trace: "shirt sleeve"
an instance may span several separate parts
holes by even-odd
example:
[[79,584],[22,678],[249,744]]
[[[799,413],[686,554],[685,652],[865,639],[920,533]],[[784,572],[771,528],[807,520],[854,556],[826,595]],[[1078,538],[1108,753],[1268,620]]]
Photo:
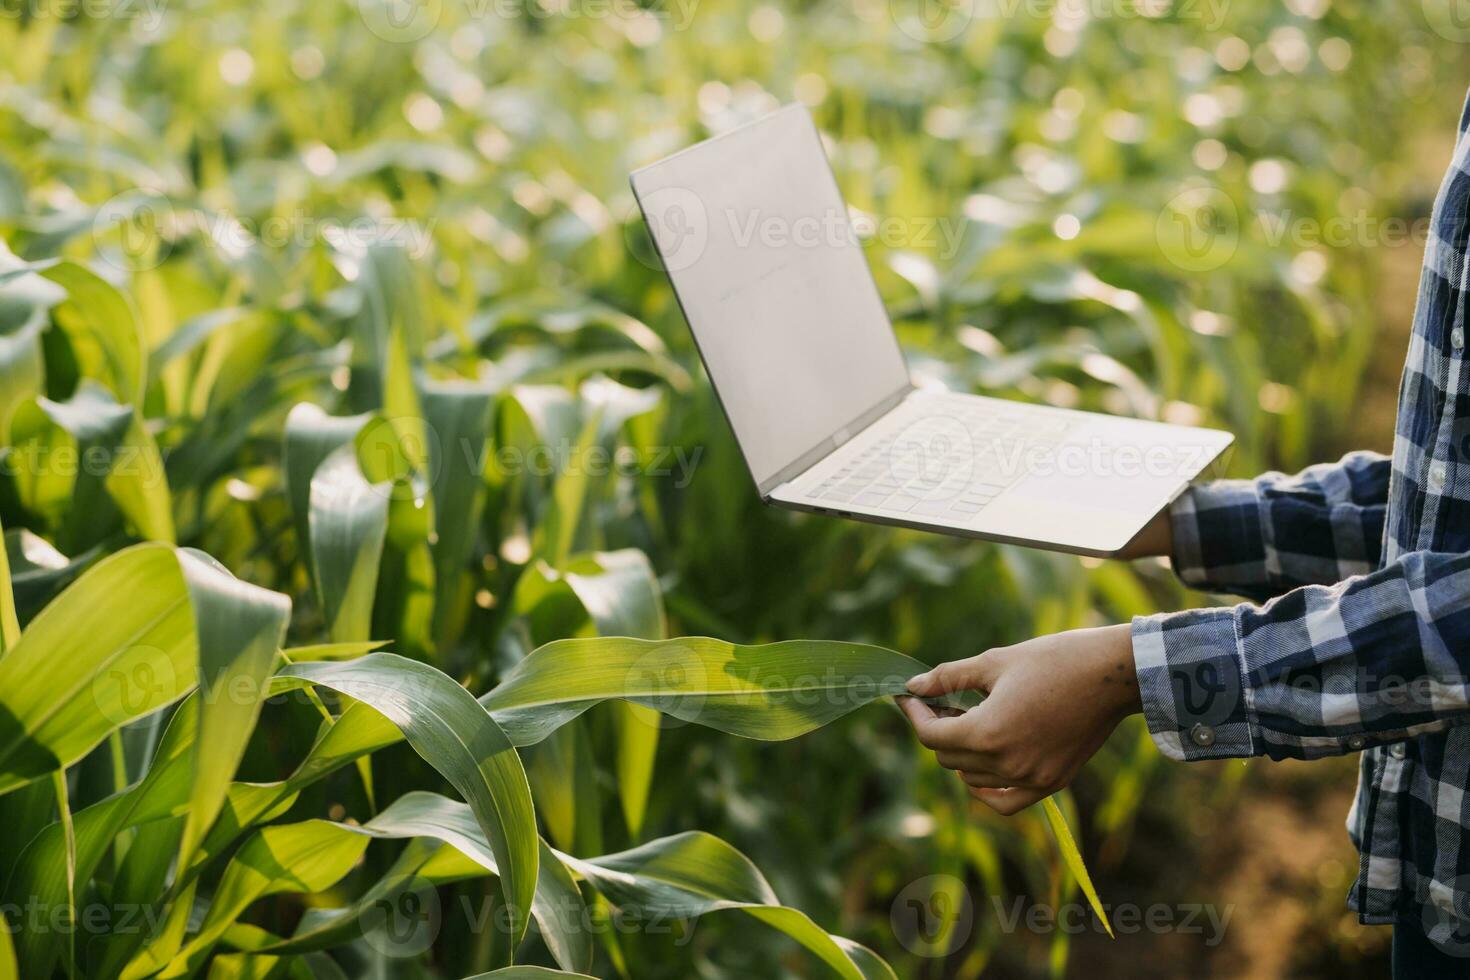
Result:
[[1317,465],[1291,476],[1273,471],[1253,480],[1228,480],[1199,485],[1185,492],[1170,507],[1173,542],[1172,564],[1177,575],[1189,586],[1206,591],[1227,592],[1262,600],[1302,585],[1334,583],[1375,569],[1380,561],[1391,460],[1378,453],[1355,452],[1335,463]]
[[1180,760],[1261,755],[1275,759],[1332,756],[1421,735],[1470,719],[1470,555],[1419,551],[1406,554],[1380,570],[1330,586],[1306,585],[1261,605],[1249,604],[1135,618],[1133,625],[1134,657],[1145,718],[1156,743],[1165,754]]

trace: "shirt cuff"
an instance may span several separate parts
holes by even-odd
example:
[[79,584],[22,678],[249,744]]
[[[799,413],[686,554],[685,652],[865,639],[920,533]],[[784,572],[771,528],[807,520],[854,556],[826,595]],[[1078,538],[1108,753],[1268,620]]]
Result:
[[1269,576],[1259,489],[1252,480],[1227,480],[1192,486],[1172,502],[1169,508],[1172,534],[1171,564],[1176,574],[1187,586],[1208,592],[1217,583],[1249,584],[1265,582]]
[[1181,761],[1256,755],[1254,731],[1240,650],[1234,608],[1216,608],[1137,617],[1132,621],[1132,640],[1136,674],[1146,723],[1155,744],[1166,756]]

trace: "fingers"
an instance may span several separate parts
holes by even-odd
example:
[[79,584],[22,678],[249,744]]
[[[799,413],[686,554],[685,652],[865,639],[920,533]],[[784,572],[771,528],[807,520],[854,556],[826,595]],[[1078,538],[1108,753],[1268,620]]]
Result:
[[972,786],[969,790],[970,795],[1003,816],[1011,816],[1051,794],[1047,790],[1023,787],[993,788]]
[[928,704],[911,697],[899,697],[897,701],[913,727],[920,743],[931,749],[958,748],[964,743],[968,726],[967,717],[963,715],[948,717],[938,715]]
[[[969,749],[941,749],[935,752],[936,761],[944,768],[957,771],[995,771],[995,761],[987,754]],[[1011,785],[1010,782],[1002,785]]]
[[956,773],[965,784],[973,789],[1002,789],[1013,785],[1014,781],[992,773],[979,770],[963,770]]
[[975,657],[943,663],[927,672],[911,678],[906,685],[910,693],[924,697],[934,697],[960,690],[976,690],[987,691],[996,665],[994,657],[987,660],[987,653]]

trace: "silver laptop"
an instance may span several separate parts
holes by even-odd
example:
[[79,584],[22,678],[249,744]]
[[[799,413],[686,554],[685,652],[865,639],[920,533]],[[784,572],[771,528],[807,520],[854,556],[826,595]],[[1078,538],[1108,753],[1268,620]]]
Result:
[[763,501],[805,511],[1103,557],[1117,553],[1233,441],[1226,432],[1089,413],[914,386],[816,129],[804,107],[792,106],[634,172],[631,185],[707,370]]

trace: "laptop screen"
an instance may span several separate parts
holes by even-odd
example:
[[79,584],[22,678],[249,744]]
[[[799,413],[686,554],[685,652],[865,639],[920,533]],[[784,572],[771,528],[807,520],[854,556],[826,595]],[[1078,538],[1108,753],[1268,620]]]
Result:
[[908,374],[889,321],[814,126],[804,107],[793,106],[644,168],[633,175],[633,187],[706,366],[757,485],[764,490],[776,475],[909,385]]

